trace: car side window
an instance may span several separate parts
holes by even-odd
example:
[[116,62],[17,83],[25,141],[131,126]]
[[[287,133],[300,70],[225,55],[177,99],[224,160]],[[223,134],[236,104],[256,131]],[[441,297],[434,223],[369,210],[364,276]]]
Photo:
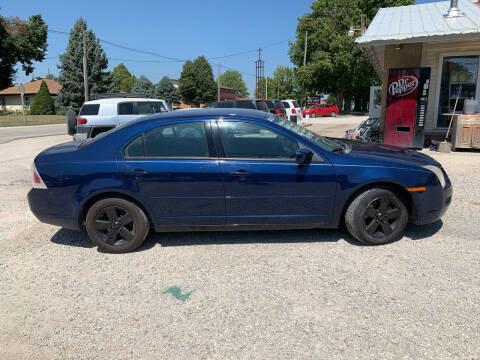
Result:
[[188,123],[183,123],[159,126],[145,133],[144,137],[146,157],[155,157],[178,158],[186,157],[205,158],[209,156],[205,127],[203,122],[190,122]]
[[161,102],[138,102],[137,105],[137,113],[140,115],[145,115],[158,113],[166,111],[166,110]]
[[125,102],[123,103],[119,103],[118,106],[118,115],[133,115],[135,114],[135,110],[134,103],[132,102]]
[[222,121],[218,123],[221,138],[226,158],[233,158],[258,159],[268,159],[293,160],[299,147],[297,142],[264,126],[243,122],[236,122]]
[[126,147],[124,153],[126,158],[127,157],[144,157],[143,136],[141,135],[134,140]]
[[285,108],[290,108],[290,106],[288,102],[282,102]]

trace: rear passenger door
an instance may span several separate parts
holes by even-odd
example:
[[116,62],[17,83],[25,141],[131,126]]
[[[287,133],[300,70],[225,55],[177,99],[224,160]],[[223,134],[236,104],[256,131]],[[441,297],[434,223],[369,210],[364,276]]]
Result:
[[225,211],[224,190],[220,167],[216,155],[211,136],[209,123],[202,121],[185,121],[165,124],[156,127],[133,139],[125,148],[123,158],[118,164],[124,180],[140,199],[146,203],[151,210],[155,224],[164,226],[203,225],[221,225],[225,223]]

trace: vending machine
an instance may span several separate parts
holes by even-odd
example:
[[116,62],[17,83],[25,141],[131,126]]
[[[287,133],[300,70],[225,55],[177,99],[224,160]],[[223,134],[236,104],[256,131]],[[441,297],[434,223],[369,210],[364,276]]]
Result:
[[423,67],[416,68],[394,68],[389,70],[387,93],[387,99],[386,116],[384,130],[384,144],[408,148],[422,148],[424,141],[424,124],[427,107],[431,68]]

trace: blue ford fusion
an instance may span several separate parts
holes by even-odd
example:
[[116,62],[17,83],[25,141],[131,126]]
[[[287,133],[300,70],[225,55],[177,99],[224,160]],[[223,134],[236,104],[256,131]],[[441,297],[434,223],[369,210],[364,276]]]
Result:
[[198,109],[152,115],[122,126],[82,143],[69,142],[49,148],[38,155],[33,162],[33,187],[28,196],[30,209],[40,221],[72,229],[85,228],[92,242],[107,251],[119,253],[133,250],[143,242],[150,229],[165,231],[318,228],[335,228],[344,222],[351,235],[367,245],[385,244],[400,237],[407,223],[423,224],[432,223],[441,217],[449,206],[452,195],[452,186],[446,173],[438,162],[419,152],[376,144],[364,144],[323,137],[293,123],[260,111],[236,109]]

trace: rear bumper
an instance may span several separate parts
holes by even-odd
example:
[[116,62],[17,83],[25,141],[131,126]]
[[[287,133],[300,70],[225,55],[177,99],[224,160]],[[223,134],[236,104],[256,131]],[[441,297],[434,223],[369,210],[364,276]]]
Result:
[[415,193],[414,198],[416,204],[418,213],[416,219],[412,219],[412,222],[418,225],[430,224],[441,218],[449,208],[453,194],[453,189],[450,183],[447,183],[447,186],[442,190],[441,185],[423,192]]
[[68,214],[66,207],[63,208],[58,206],[56,202],[52,201],[52,197],[48,189],[40,189],[32,188],[27,195],[29,206],[31,211],[39,221],[49,224],[75,230],[79,230],[80,228],[77,218]]

